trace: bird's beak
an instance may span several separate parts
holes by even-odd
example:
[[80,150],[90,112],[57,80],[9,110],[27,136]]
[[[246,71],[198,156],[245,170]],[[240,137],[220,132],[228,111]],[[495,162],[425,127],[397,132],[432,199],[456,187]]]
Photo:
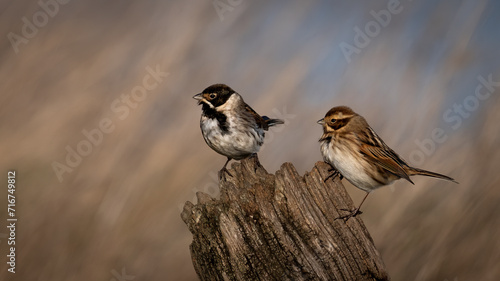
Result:
[[321,125],[322,125],[326,122],[324,122],[324,118],[321,119],[316,122]]
[[197,95],[193,96],[193,99],[198,100],[198,105],[202,103],[203,98],[202,93],[198,93],[200,94],[195,94]]

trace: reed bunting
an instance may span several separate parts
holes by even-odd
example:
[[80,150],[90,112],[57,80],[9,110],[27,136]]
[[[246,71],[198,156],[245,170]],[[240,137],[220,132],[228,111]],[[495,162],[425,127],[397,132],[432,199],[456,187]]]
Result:
[[362,213],[360,209],[370,192],[382,186],[390,184],[396,180],[403,178],[413,184],[409,176],[418,175],[423,175],[442,179],[458,183],[453,179],[445,175],[416,168],[410,166],[397,154],[389,147],[384,142],[368,124],[365,118],[354,112],[351,108],[344,106],[339,106],[331,109],[327,112],[324,118],[317,122],[323,126],[323,134],[319,141],[321,145],[321,151],[324,161],[331,165],[345,178],[356,187],[367,192],[360,205],[348,214],[340,217],[346,221],[350,218]]
[[263,144],[265,132],[272,126],[285,123],[279,119],[272,119],[266,116],[261,116],[254,111],[250,106],[246,104],[241,96],[228,86],[223,84],[213,84],[194,97],[202,107],[202,111],[200,125],[203,137],[208,146],[217,152],[227,157],[227,161],[219,172],[222,177],[226,173],[231,175],[226,168],[228,162],[232,159],[240,160],[257,153]]

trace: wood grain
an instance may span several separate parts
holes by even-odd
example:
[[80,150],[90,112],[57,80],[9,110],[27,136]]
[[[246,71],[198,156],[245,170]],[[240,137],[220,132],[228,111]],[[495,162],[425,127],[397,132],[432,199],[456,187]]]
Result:
[[193,241],[190,247],[193,264],[198,276],[202,280],[390,280],[388,273],[371,237],[359,216],[345,222],[338,218],[343,209],[354,209],[353,203],[338,177],[333,177],[324,183],[324,179],[330,174],[330,166],[323,162],[317,162],[311,171],[300,177],[291,163],[284,163],[275,175],[270,174],[261,166],[256,157],[252,157],[233,164],[227,179],[221,179],[219,186],[221,191],[220,199],[215,199],[204,193],[197,193],[198,204],[186,202],[181,216],[193,235]]

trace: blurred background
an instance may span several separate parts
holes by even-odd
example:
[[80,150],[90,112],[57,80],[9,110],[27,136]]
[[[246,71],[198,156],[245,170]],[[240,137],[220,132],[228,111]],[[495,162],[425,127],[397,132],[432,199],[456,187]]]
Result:
[[[388,144],[413,165],[455,177],[460,185],[423,177],[414,178],[415,186],[402,181],[373,193],[364,205],[362,217],[394,280],[500,280],[500,172],[500,126],[500,38],[498,34],[500,6],[499,1],[256,1],[234,0],[176,1],[94,1],[43,0],[39,1],[0,1],[0,62],[0,163],[5,182],[0,189],[0,220],[4,226],[7,218],[7,170],[17,170],[16,274],[7,273],[7,227],[0,228],[0,280],[197,280],[188,251],[192,236],[179,216],[185,201],[196,202],[195,193],[201,191],[218,197],[216,174],[226,160],[205,145],[199,127],[201,109],[191,97],[213,83],[225,83],[237,90],[258,113],[286,119],[286,125],[269,131],[259,157],[265,168],[273,174],[283,162],[292,162],[300,173],[310,170],[321,158],[318,141],[322,129],[315,123],[333,106],[346,104],[362,115]],[[357,205],[365,193],[343,181]]]

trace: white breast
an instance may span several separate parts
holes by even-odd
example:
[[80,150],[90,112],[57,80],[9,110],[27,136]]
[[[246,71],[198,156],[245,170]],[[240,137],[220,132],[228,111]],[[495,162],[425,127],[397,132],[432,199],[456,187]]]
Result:
[[367,192],[370,192],[377,188],[382,186],[381,184],[372,178],[365,168],[368,165],[362,157],[359,152],[346,149],[340,149],[333,145],[334,139],[330,142],[324,141],[321,144],[321,151],[325,162],[326,162],[334,166],[343,176],[345,178],[355,186]]
[[[247,157],[254,153],[258,152],[264,140],[264,131],[256,126],[248,127],[248,124],[243,125],[241,118],[234,114],[226,114],[229,129],[228,132],[221,131],[217,120],[208,118],[202,115],[201,122],[201,127],[204,139],[208,145],[218,153],[234,159],[242,159]],[[223,106],[216,109],[219,111],[225,113],[230,109],[234,108],[234,104],[239,102],[241,98],[238,94],[233,94]]]

